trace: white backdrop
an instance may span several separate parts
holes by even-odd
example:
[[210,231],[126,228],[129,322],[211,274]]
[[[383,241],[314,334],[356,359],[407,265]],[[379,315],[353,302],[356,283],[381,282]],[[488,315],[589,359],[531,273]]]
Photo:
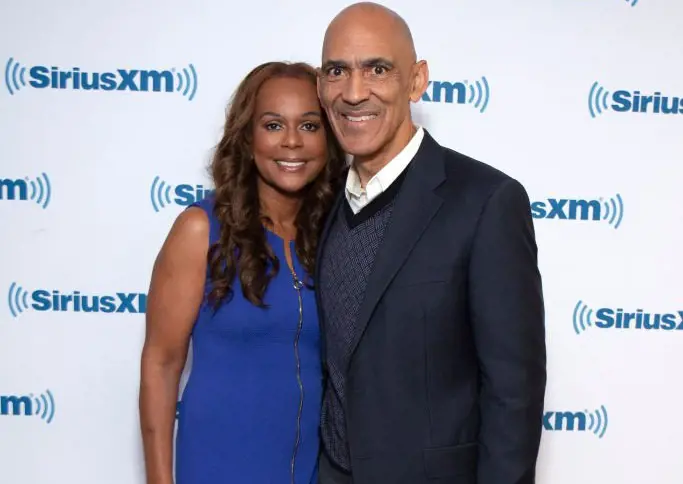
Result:
[[[0,4],[0,244],[0,483],[140,484],[144,482],[137,409],[139,358],[144,332],[144,300],[153,260],[175,216],[209,185],[204,168],[221,131],[226,102],[241,78],[254,66],[266,60],[303,60],[318,64],[325,25],[348,1],[243,2],[170,0],[99,2],[25,0]],[[683,479],[679,448],[683,424],[679,353],[683,350],[683,224],[683,67],[683,34],[680,29],[683,5],[675,0],[596,0],[586,1],[399,0],[384,2],[402,14],[411,25],[420,57],[429,60],[432,82],[424,101],[415,106],[416,117],[442,143],[501,169],[524,183],[532,200],[547,307],[549,378],[538,482],[543,484],[640,483],[679,484]],[[74,70],[99,74],[99,89],[86,90],[62,73]],[[634,105],[637,95],[658,98]]]

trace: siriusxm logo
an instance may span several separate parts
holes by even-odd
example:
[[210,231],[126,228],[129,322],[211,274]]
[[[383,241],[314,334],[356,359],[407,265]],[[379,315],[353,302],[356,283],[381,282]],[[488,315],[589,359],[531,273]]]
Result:
[[533,218],[540,219],[554,219],[561,220],[605,222],[617,229],[621,224],[624,214],[624,204],[621,196],[619,194],[606,200],[602,198],[592,200],[574,199],[561,199],[551,198],[541,201],[533,201],[531,204],[531,210]]
[[562,431],[591,432],[601,439],[605,435],[608,425],[608,415],[604,405],[598,409],[591,412],[587,410],[583,411],[549,411],[544,413],[543,420],[543,428],[547,431]]
[[188,206],[207,197],[214,191],[199,184],[186,184],[172,185],[167,183],[158,176],[156,176],[153,181],[150,188],[150,197],[153,209],[158,212],[170,205],[175,204],[184,207]]
[[637,309],[633,312],[627,312],[620,308],[613,308],[603,307],[594,311],[581,300],[575,306],[573,314],[573,325],[576,335],[580,334],[590,328],[606,329],[661,330],[670,331],[679,330],[683,331],[683,310],[665,313],[647,312],[642,309]]
[[594,118],[611,109],[616,112],[621,113],[671,114],[683,114],[683,96],[670,96],[664,95],[660,92],[655,92],[652,94],[644,95],[640,91],[618,90],[611,93],[596,82],[595,81],[590,90],[588,96],[588,104],[590,116]]
[[73,67],[65,70],[55,66],[37,65],[26,67],[9,57],[5,70],[5,84],[10,96],[25,88],[68,90],[152,92],[178,93],[192,101],[197,91],[198,80],[196,70],[192,64],[181,69],[154,70],[126,69],[117,68],[111,71],[95,72],[84,71],[79,67]]
[[120,292],[113,294],[103,295],[83,294],[77,290],[67,293],[63,293],[58,290],[40,289],[28,291],[13,281],[9,288],[7,301],[11,315],[16,318],[24,312],[30,309],[37,311],[100,313],[128,313],[137,314],[146,312],[147,295],[143,293],[128,293]]
[[33,201],[44,209],[49,205],[51,197],[51,184],[47,174],[42,173],[34,178],[27,177],[14,179],[8,178],[0,178],[0,201]]
[[421,102],[446,103],[467,104],[471,105],[482,113],[486,110],[490,96],[490,91],[488,81],[484,75],[481,80],[476,80],[473,84],[466,80],[457,82],[441,81],[429,81],[428,88],[421,98]]
[[26,417],[36,416],[49,424],[53,420],[55,412],[55,402],[51,391],[49,389],[36,397],[32,394],[22,395],[0,395],[0,416]]

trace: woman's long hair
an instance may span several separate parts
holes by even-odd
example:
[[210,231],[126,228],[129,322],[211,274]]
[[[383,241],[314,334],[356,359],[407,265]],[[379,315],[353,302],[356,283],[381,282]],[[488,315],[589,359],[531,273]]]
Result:
[[[258,66],[249,73],[236,89],[227,112],[223,135],[209,166],[215,189],[215,214],[221,225],[219,240],[210,247],[208,258],[209,272],[212,288],[208,295],[209,302],[216,308],[225,300],[233,297],[233,286],[237,274],[245,298],[256,306],[265,307],[263,299],[268,284],[280,269],[280,262],[267,242],[263,224],[269,220],[261,212],[257,187],[258,171],[252,156],[253,118],[258,92],[265,81],[274,78],[296,78],[309,80],[314,87],[316,83],[316,70],[305,63],[268,62]],[[344,155],[331,130],[328,120],[322,111],[323,123],[327,137],[328,159],[322,172],[305,190],[302,206],[295,220],[297,232],[295,243],[296,254],[306,272],[305,279],[309,285],[314,271],[317,243],[327,213],[332,203],[344,162]]]

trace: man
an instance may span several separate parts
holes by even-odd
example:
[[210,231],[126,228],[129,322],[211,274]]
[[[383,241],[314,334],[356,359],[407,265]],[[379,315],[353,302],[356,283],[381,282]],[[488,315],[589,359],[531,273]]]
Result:
[[323,333],[326,386],[321,425],[320,483],[325,484],[419,484],[436,483],[483,484],[534,484],[540,439],[546,378],[544,307],[529,200],[523,187],[514,179],[491,167],[439,145],[426,131],[412,123],[409,103],[418,101],[429,83],[427,62],[417,61],[410,30],[397,13],[375,4],[361,3],[344,9],[326,30],[318,86],[319,95],[342,146],[354,158],[344,188],[327,222],[320,245],[316,278]]

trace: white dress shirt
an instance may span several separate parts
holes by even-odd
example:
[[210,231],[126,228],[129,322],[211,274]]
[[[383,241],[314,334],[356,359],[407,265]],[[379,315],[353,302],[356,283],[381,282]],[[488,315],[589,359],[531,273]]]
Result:
[[410,141],[397,156],[388,163],[376,174],[369,180],[365,188],[361,188],[360,178],[352,162],[347,176],[345,191],[346,198],[355,215],[364,207],[389,187],[401,174],[409,164],[416,154],[422,141],[424,133],[423,128],[418,126],[416,132]]

